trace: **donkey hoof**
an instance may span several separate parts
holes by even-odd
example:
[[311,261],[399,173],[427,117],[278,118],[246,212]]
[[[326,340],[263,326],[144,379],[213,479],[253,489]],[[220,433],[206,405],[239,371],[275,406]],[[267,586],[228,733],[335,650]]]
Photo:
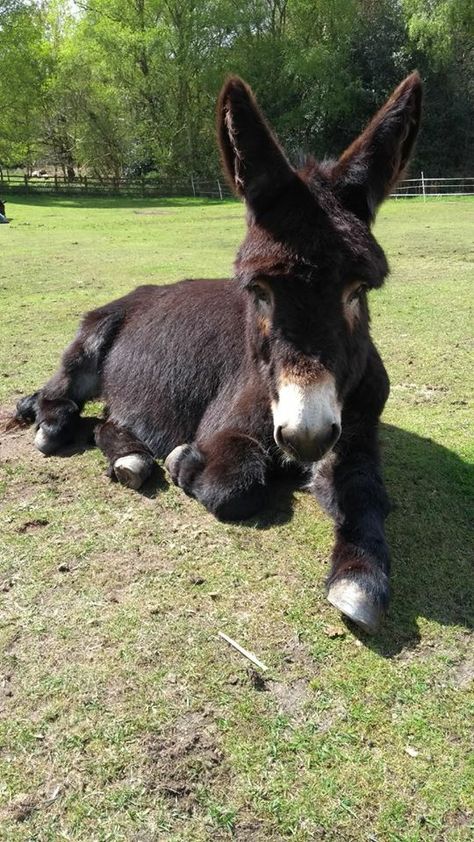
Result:
[[131,489],[138,490],[150,475],[153,467],[153,460],[148,456],[144,454],[130,454],[116,460],[113,467],[114,472],[117,479],[121,484]]
[[50,455],[55,449],[55,444],[47,434],[40,425],[37,431],[35,436],[34,443],[35,447],[44,455]]
[[341,579],[336,581],[331,585],[327,594],[328,601],[344,615],[369,634],[374,634],[378,629],[382,615],[382,611],[366,591],[356,581],[349,579]]
[[164,464],[165,467],[173,480],[176,475],[178,463],[184,451],[188,448],[188,444],[184,444],[178,446],[174,448],[166,458]]

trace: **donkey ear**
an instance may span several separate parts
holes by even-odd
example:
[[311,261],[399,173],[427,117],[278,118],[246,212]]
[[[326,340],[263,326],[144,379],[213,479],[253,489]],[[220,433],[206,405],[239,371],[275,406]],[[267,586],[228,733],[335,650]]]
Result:
[[343,204],[367,222],[373,221],[377,208],[402,176],[410,157],[418,132],[421,117],[422,91],[421,81],[418,73],[414,72],[399,85],[386,103],[375,116],[364,131],[341,156],[334,169],[333,173]]
[[297,177],[265,120],[249,87],[238,77],[233,76],[228,79],[221,92],[218,103],[217,122],[218,137],[224,168],[231,185],[238,195],[243,196],[252,210],[257,213],[264,211],[281,192]]

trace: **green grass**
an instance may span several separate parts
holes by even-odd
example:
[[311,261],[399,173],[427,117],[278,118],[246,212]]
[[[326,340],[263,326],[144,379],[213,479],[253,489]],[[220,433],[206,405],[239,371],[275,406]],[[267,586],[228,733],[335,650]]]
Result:
[[[392,275],[384,290],[372,295],[373,332],[391,376],[392,388],[382,431],[386,480],[395,507],[387,526],[394,559],[392,608],[382,631],[375,639],[353,636],[325,600],[323,587],[333,528],[311,497],[281,485],[268,516],[246,525],[222,525],[162,478],[142,495],[108,483],[103,456],[95,449],[71,458],[44,459],[33,449],[31,429],[1,436],[0,706],[0,838],[7,840],[250,840],[306,840],[408,842],[472,839],[473,777],[469,770],[473,709],[469,686],[472,675],[472,534],[469,530],[472,364],[468,356],[473,273],[472,234],[474,203],[398,201],[383,206],[376,231],[392,262]],[[243,208],[236,203],[33,200],[11,200],[6,208],[14,223],[0,227],[0,402],[5,410],[51,375],[81,313],[146,281],[160,283],[182,277],[227,275],[243,229]],[[216,635],[221,629],[252,650],[271,668],[264,684]]]

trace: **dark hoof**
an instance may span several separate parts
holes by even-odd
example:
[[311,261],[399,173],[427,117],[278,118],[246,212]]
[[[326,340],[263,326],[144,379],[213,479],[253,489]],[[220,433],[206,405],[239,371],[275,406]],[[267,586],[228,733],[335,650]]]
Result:
[[384,613],[377,603],[355,579],[342,578],[337,580],[330,585],[327,595],[328,601],[344,615],[369,634],[374,634],[378,629]]

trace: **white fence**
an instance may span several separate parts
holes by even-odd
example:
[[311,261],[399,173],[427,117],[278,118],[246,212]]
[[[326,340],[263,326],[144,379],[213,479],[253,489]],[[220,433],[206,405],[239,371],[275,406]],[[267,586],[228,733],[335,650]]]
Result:
[[421,172],[421,177],[402,180],[395,189],[391,195],[396,198],[421,196],[425,199],[429,197],[452,196],[463,196],[474,195],[474,177],[455,177],[449,178],[427,177]]

